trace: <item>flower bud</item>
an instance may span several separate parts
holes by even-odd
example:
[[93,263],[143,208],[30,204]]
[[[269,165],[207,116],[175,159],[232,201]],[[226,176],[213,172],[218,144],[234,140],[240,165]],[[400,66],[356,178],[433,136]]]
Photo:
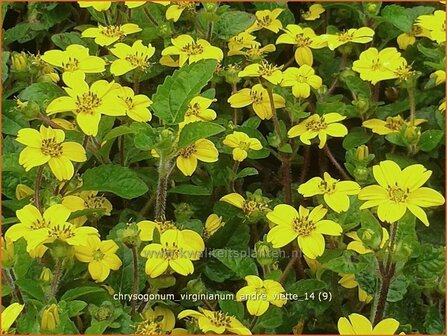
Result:
[[16,198],[17,200],[21,200],[25,198],[34,194],[34,190],[31,188],[23,184],[18,184],[16,187],[15,194],[16,192]]
[[241,69],[240,68],[237,64],[231,64],[223,71],[225,78],[225,80],[228,84],[233,85],[234,85],[241,81],[241,79],[238,75]]
[[414,145],[418,143],[421,135],[420,127],[414,126],[408,125],[410,126],[407,126],[404,132],[404,136],[406,140],[409,145]]
[[52,256],[57,260],[68,259],[72,259],[74,256],[74,251],[73,246],[69,245],[63,241],[57,240],[56,241],[52,243],[47,245],[50,249]]
[[271,265],[275,260],[275,259],[272,255],[272,249],[273,251],[271,244],[260,241],[255,244],[256,258],[259,264],[264,266],[269,265]]
[[358,147],[357,147],[355,155],[357,160],[360,161],[364,161],[368,159],[369,155],[369,150],[367,146],[366,145],[362,145]]
[[14,264],[15,258],[14,243],[11,241],[2,237],[1,240],[1,245],[2,259],[1,257],[2,263],[2,267],[5,268],[9,268],[13,266]]
[[215,12],[216,10],[219,6],[216,2],[202,2],[202,3],[204,7],[207,12]]
[[366,99],[362,97],[357,98],[359,99],[353,101],[352,104],[358,109],[360,113],[363,113],[367,111],[369,107],[369,100]]
[[19,53],[18,53],[11,56],[11,70],[14,72],[27,72],[28,70],[28,56],[23,52]]
[[40,280],[47,283],[51,282],[53,278],[53,274],[52,272],[49,268],[45,267],[42,270],[42,271],[39,278],[40,278]]
[[174,211],[175,217],[177,222],[182,222],[188,220],[193,216],[194,212],[193,207],[187,203],[186,204],[185,202],[174,205],[175,210]]
[[205,227],[203,235],[205,239],[209,238],[211,236],[221,228],[224,224],[222,221],[222,217],[215,214],[211,214],[206,220],[205,225]]
[[188,282],[186,287],[188,292],[188,293],[197,294],[205,293],[206,291],[206,287],[204,283],[199,279],[194,279],[189,281]]
[[366,10],[368,14],[373,15],[377,15],[380,9],[380,3],[370,2],[366,2],[365,4],[364,2],[364,7]]
[[43,311],[41,322],[41,331],[54,331],[59,326],[60,322],[58,307],[56,304],[53,304],[49,306]]
[[128,247],[130,248],[137,247],[139,246],[141,242],[139,234],[139,230],[138,226],[134,223],[128,223],[124,229],[121,229],[117,231],[117,240],[123,243]]
[[114,307],[113,304],[108,301],[102,303],[100,307],[95,310],[94,315],[95,319],[99,321],[102,321],[109,320],[111,316],[112,317],[114,311]]

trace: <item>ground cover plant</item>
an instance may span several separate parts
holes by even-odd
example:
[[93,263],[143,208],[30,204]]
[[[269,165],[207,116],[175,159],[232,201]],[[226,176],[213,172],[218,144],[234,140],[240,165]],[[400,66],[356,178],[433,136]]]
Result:
[[445,334],[445,173],[445,5],[439,2],[409,3],[352,2],[294,3],[270,2],[79,2],[2,2],[2,333],[31,334],[386,334]]

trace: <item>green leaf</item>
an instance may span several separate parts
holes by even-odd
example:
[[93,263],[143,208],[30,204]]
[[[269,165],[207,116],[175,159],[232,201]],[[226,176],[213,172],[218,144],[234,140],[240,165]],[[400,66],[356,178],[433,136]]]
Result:
[[100,293],[104,293],[104,288],[97,286],[83,286],[67,290],[63,295],[62,294],[61,300],[70,301],[72,301],[81,297],[85,296],[89,296]]
[[429,152],[436,148],[440,142],[441,142],[444,137],[444,132],[440,130],[428,130],[424,132],[423,132],[420,138],[418,145],[421,150],[425,152]]
[[187,184],[183,184],[172,188],[167,191],[170,193],[182,194],[187,195],[204,196],[208,196],[212,194],[212,190],[204,186],[200,186]]
[[280,308],[274,307],[272,306],[267,312],[260,317],[256,325],[256,327],[266,328],[270,329],[275,328],[281,325],[283,321],[282,317],[284,317]]
[[35,280],[22,278],[22,279],[15,280],[17,285],[21,290],[21,291],[38,300],[42,301],[45,299],[45,295],[43,290],[41,286],[38,281]]
[[249,13],[240,11],[229,11],[222,14],[219,19],[215,24],[215,31],[217,35],[220,39],[227,40],[245,30],[253,24],[255,20],[255,16]]
[[105,321],[94,322],[91,326],[86,329],[85,334],[100,335],[104,333],[104,332],[109,326],[112,322],[112,321],[107,320]]
[[157,138],[156,134],[153,128],[149,124],[143,123],[138,123],[136,122],[130,125],[130,127],[135,133],[134,140],[135,147],[141,150],[145,151],[149,151],[154,148]]
[[55,34],[51,36],[52,42],[58,47],[64,50],[71,44],[76,44],[84,46],[89,48],[91,54],[96,54],[98,48],[96,44],[88,39],[83,39],[78,32],[64,32],[66,33]]
[[323,289],[326,288],[326,283],[322,281],[314,279],[302,279],[294,283],[289,287],[287,288],[286,292],[291,294],[295,294],[299,296],[303,296],[307,293],[315,292]]
[[67,302],[67,313],[69,317],[73,317],[80,314],[80,313],[87,305],[87,303],[83,301],[78,300],[75,300]]
[[54,99],[64,95],[64,91],[60,87],[55,84],[47,82],[42,82],[40,83],[35,83],[29,86],[22,91],[19,96],[20,100],[25,101],[29,101],[31,100],[35,102],[44,110],[48,104]]
[[359,96],[364,96],[362,97],[367,98],[371,97],[371,91],[369,85],[359,77],[354,75],[352,76],[348,76],[344,77],[344,80],[348,88],[354,93]]
[[368,132],[363,128],[359,127],[355,127],[350,130],[343,140],[343,147],[347,150],[349,150],[357,147],[366,143],[372,138],[372,134],[368,134]]
[[342,256],[332,259],[322,265],[334,272],[348,274],[355,274],[365,269],[369,265],[365,262],[354,262],[351,258],[351,252],[345,252]]
[[135,132],[131,127],[123,125],[122,125],[115,128],[114,128],[107,133],[102,140],[104,142],[106,142],[116,138],[122,135],[128,134],[132,134]]
[[407,291],[407,286],[408,288],[409,283],[408,279],[403,275],[399,275],[392,280],[387,296],[387,301],[392,302],[396,302],[402,300]]
[[238,172],[237,177],[238,178],[243,178],[249,176],[255,176],[259,174],[258,170],[252,167],[247,167]]
[[183,148],[201,139],[207,138],[225,131],[224,127],[215,123],[209,122],[202,122],[198,121],[200,122],[189,123],[184,126],[180,134],[179,139],[179,145],[178,143],[179,148]]
[[202,60],[185,66],[180,69],[175,71],[172,76],[166,77],[164,83],[159,86],[153,97],[153,103],[152,107],[154,114],[164,121],[171,124],[181,122],[187,109],[189,102],[200,93],[202,89],[212,78],[218,62],[214,60]]
[[223,264],[235,273],[238,277],[243,278],[248,275],[258,275],[258,272],[255,261],[250,257],[243,251],[224,249],[216,249],[211,252],[211,255],[217,259]]
[[83,180],[82,190],[94,190],[113,193],[125,199],[132,199],[143,195],[148,191],[148,187],[144,182],[135,172],[128,168],[119,165],[109,164],[86,170],[82,176]]
[[434,305],[428,307],[428,309],[427,313],[425,317],[424,325],[425,329],[425,333],[429,334],[433,334],[444,335],[445,333],[445,327],[444,318],[440,311],[438,307]]
[[393,25],[400,30],[407,33],[411,32],[413,23],[412,19],[409,16],[405,8],[401,6],[393,4],[394,5],[389,5],[383,8],[381,15],[385,20]]
[[406,143],[404,138],[402,137],[401,133],[393,132],[395,133],[390,133],[385,136],[385,139],[391,143],[397,145],[397,146],[406,147]]
[[[219,305],[222,311],[237,318],[239,321],[243,320],[244,316],[244,307],[242,302],[238,302],[234,300],[227,300],[219,299]],[[230,294],[230,292],[224,291],[219,291],[218,293],[222,296],[226,294]]]

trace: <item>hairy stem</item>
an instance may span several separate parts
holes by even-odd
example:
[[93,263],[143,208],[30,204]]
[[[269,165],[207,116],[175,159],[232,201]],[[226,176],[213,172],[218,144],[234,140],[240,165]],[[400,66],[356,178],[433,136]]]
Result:
[[144,5],[143,8],[142,6],[144,12],[146,16],[156,28],[157,26],[158,28],[159,24],[157,21],[151,14]]
[[44,165],[40,165],[42,166],[39,166],[36,177],[34,192],[34,201],[36,208],[40,211],[42,210],[40,200],[40,190],[41,182],[43,177]]
[[[133,258],[133,279],[132,294],[132,298],[137,295],[139,290],[138,287],[138,255],[137,250],[135,246],[134,245],[131,249]],[[131,313],[132,317],[135,314],[136,310],[136,300],[132,299],[131,304]]]
[[415,95],[415,91],[413,87],[408,87],[407,89],[409,101],[410,113],[410,123],[413,127],[414,125],[414,124],[416,113],[416,106]]
[[168,180],[171,172],[173,168],[171,161],[166,159],[163,155],[160,156],[159,171],[158,183],[156,201],[155,219],[158,221],[164,221],[166,218],[165,213],[167,193]]
[[56,264],[54,272],[53,280],[50,287],[50,290],[47,297],[47,301],[49,301],[53,298],[54,298],[57,292],[61,278],[63,271],[63,260],[59,259],[58,259],[56,263]]
[[331,162],[339,172],[342,176],[343,178],[347,180],[351,180],[351,178],[346,172],[344,169],[338,162],[333,155],[329,148],[327,144],[323,147],[323,150],[324,152]]

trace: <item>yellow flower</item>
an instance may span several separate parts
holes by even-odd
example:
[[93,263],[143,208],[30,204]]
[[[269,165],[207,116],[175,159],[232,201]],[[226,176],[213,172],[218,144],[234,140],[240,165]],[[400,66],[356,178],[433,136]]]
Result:
[[321,116],[314,114],[312,115],[305,120],[291,128],[288,133],[289,138],[300,136],[300,141],[307,145],[311,145],[310,140],[318,136],[320,141],[318,146],[321,150],[325,145],[327,140],[327,135],[334,137],[344,137],[348,132],[347,128],[342,124],[337,122],[345,119],[346,117],[336,113],[328,113]]
[[348,318],[342,317],[338,320],[338,330],[341,335],[394,335],[399,326],[399,322],[392,318],[388,318],[381,321],[373,328],[371,322],[365,317],[359,314],[355,313],[349,315]]
[[263,10],[255,12],[256,20],[246,31],[250,33],[256,31],[263,29],[267,29],[275,33],[277,33],[282,28],[282,24],[278,17],[285,9],[277,8],[272,11],[268,10]]
[[73,44],[67,47],[65,51],[55,50],[46,51],[41,57],[42,60],[56,67],[62,68],[63,72],[63,80],[66,81],[67,76],[71,76],[74,72],[91,73],[100,73],[105,71],[105,62],[102,58],[95,56],[89,56],[89,49],[81,45]]
[[176,230],[177,228],[174,222],[165,220],[166,221],[154,221],[144,220],[137,223],[137,227],[139,228],[140,232],[140,239],[143,241],[152,241],[153,239],[153,234],[155,229],[157,229],[159,233],[159,234],[163,234],[165,231],[170,230]]
[[74,168],[71,161],[78,162],[83,162],[87,160],[85,151],[81,144],[73,142],[64,142],[65,134],[63,130],[48,128],[42,125],[40,128],[40,132],[31,128],[25,128],[18,131],[17,141],[26,146],[19,155],[19,163],[28,171],[34,167],[48,163],[51,170],[58,180],[68,180],[74,175]]
[[207,333],[209,332],[218,334],[222,334],[228,332],[240,335],[251,335],[251,331],[247,328],[239,321],[234,317],[220,311],[212,311],[208,310],[198,307],[198,311],[188,309],[183,311],[179,313],[178,318],[182,319],[186,317],[190,317],[197,320],[198,325],[202,332]]
[[159,59],[159,63],[162,65],[170,67],[179,67],[179,63],[178,59],[174,60],[175,59],[168,55],[164,56],[163,56]]
[[145,1],[126,1],[124,2],[126,6],[130,9],[135,8],[142,6],[148,2]]
[[256,316],[261,316],[266,312],[271,304],[278,307],[281,307],[287,303],[287,301],[284,296],[285,290],[279,282],[272,280],[263,280],[257,276],[253,275],[245,276],[245,280],[248,285],[240,289],[236,294],[236,301],[247,301],[247,309],[250,314]]
[[313,21],[319,18],[320,18],[321,14],[325,12],[325,11],[324,7],[320,4],[314,4],[310,6],[308,11],[305,12],[301,15],[304,20],[309,21]]
[[282,79],[282,74],[281,70],[282,66],[278,67],[265,61],[260,64],[257,63],[246,66],[244,70],[243,70],[238,73],[238,77],[261,77],[273,84],[276,85],[280,83]]
[[192,99],[188,105],[188,108],[185,114],[183,125],[194,122],[203,121],[209,121],[214,120],[217,116],[215,111],[209,108],[212,103],[216,101],[216,99],[211,99],[199,96]]
[[397,37],[397,41],[399,48],[405,50],[409,45],[413,45],[416,41],[416,37],[430,37],[430,33],[428,30],[416,25],[413,25],[411,32],[407,33],[403,33],[401,34]]
[[407,209],[427,226],[429,222],[426,214],[422,208],[427,207],[442,205],[445,201],[444,197],[438,192],[430,188],[421,186],[430,178],[432,172],[420,164],[416,164],[409,166],[402,170],[394,161],[386,160],[373,167],[373,176],[379,184],[365,187],[359,192],[358,199],[366,201],[359,209],[365,209],[378,206],[377,213],[380,220],[385,222],[392,223],[397,221],[403,217]]
[[20,53],[15,53],[11,55],[11,61],[10,59],[11,65],[11,71],[14,72],[26,72],[29,70],[29,66],[28,55],[24,52],[23,51]]
[[[409,126],[411,122],[407,122],[399,115],[393,117],[387,117],[386,120],[374,119],[367,120],[362,123],[362,126],[371,129],[373,133],[379,134],[380,135],[384,135],[392,133],[398,132],[403,128],[401,127],[405,125]],[[426,121],[424,119],[414,119],[414,125],[417,126]]]
[[17,200],[21,200],[28,197],[28,196],[32,196],[34,194],[34,190],[31,188],[23,184],[17,184],[16,189],[16,198]]
[[215,214],[212,214],[207,217],[203,233],[203,238],[207,239],[219,230],[224,224],[222,221],[222,217]]
[[241,162],[247,158],[248,152],[249,150],[253,150],[257,151],[262,149],[262,145],[260,141],[255,138],[251,138],[246,134],[242,132],[235,131],[231,134],[226,136],[224,140],[223,139],[223,144],[232,148],[233,160]]
[[313,68],[306,64],[305,64],[298,68],[294,67],[290,67],[285,70],[283,74],[283,79],[280,85],[287,87],[291,86],[293,95],[298,98],[308,98],[310,95],[310,88],[319,89],[322,84],[322,80],[319,76],[315,75],[315,72]]
[[112,54],[119,58],[113,62],[110,68],[111,73],[116,76],[120,76],[132,70],[137,69],[141,71],[145,71],[150,64],[149,60],[153,55],[156,49],[149,43],[148,46],[144,46],[141,40],[136,40],[131,47],[123,43],[118,43],[110,50]]
[[284,31],[286,32],[279,36],[275,44],[290,44],[296,46],[295,54],[295,58],[296,62],[300,65],[307,65],[312,66],[313,62],[313,58],[312,49],[316,49],[324,47],[323,41],[315,33],[312,29],[308,27],[304,28],[294,24],[289,24]]
[[242,210],[245,214],[250,215],[257,212],[261,212],[261,213],[270,211],[266,202],[261,201],[261,200],[250,197],[246,199],[241,195],[237,193],[231,193],[224,196],[219,200],[228,203]]
[[148,108],[153,102],[145,95],[141,94],[135,95],[134,91],[131,88],[122,86],[117,94],[123,109],[128,117],[138,122],[147,122],[152,119],[152,115]]
[[104,11],[108,10],[111,6],[111,1],[78,1],[78,3],[81,8],[85,8],[92,7],[97,11]]
[[53,274],[51,270],[52,269],[46,268],[48,267],[43,267],[43,268],[40,275],[39,279],[44,282],[49,283],[51,282],[53,278]]
[[359,60],[354,61],[352,69],[360,74],[361,79],[372,82],[373,85],[380,81],[397,78],[398,76],[395,71],[402,63],[402,59],[401,55],[396,48],[385,48],[379,52],[376,48],[370,48],[360,54]]
[[[261,84],[255,84],[251,89],[247,88],[242,89],[235,93],[228,99],[228,103],[234,108],[240,108],[252,105],[255,112],[258,116],[260,118],[263,120],[272,118],[272,110],[268,92]],[[284,98],[277,94],[273,94],[274,104],[274,108],[281,108],[285,106],[285,102]]]
[[273,52],[277,49],[276,48],[274,44],[269,44],[261,48],[259,42],[252,42],[249,46],[242,49],[236,50],[238,49],[231,50],[228,52],[228,56],[241,55],[242,55],[254,61],[258,61],[261,60],[264,54]]
[[66,112],[70,111],[74,113],[77,123],[83,132],[87,135],[97,136],[99,123],[102,114],[113,116],[120,116],[125,115],[125,111],[118,97],[120,86],[114,82],[108,82],[104,80],[98,80],[89,87],[82,75],[73,75],[64,83],[68,86],[63,88],[67,92],[68,96],[59,97],[52,101],[47,107],[46,112],[49,116],[56,113]]
[[439,85],[445,82],[446,80],[446,72],[443,70],[438,70],[431,74],[430,73],[430,78],[436,79],[435,80],[435,85]]
[[373,297],[373,296],[368,294],[366,291],[361,288],[360,287],[357,281],[356,282],[355,274],[338,274],[343,277],[337,282],[344,288],[350,289],[358,287],[358,293],[359,301],[362,302],[368,303],[372,301]]
[[320,177],[314,177],[305,183],[300,185],[297,191],[305,197],[311,197],[317,195],[324,195],[324,199],[327,205],[333,210],[338,213],[348,210],[350,204],[349,195],[355,195],[359,193],[360,187],[356,182],[350,181],[340,181],[331,177],[329,173],[325,172],[324,175],[324,180]]
[[14,243],[9,237],[9,236],[4,238],[2,235],[1,240],[1,254],[2,266],[3,268],[12,267],[14,263],[15,260],[15,256]]
[[[191,1],[179,1],[177,2],[166,2],[165,6],[166,5],[170,3],[172,4],[168,7],[168,8],[165,15],[167,20],[172,20],[176,23],[179,19],[184,10],[191,11],[195,9],[196,5],[197,4]],[[157,3],[161,4],[161,1]]]
[[56,304],[52,304],[43,310],[40,327],[41,331],[53,331],[59,327],[60,321],[58,307]]
[[[348,250],[352,250],[360,254],[365,254],[375,252],[371,249],[366,247],[363,242],[358,235],[357,232],[348,232],[350,233],[346,233],[346,236],[353,239],[353,241],[349,242],[346,248]],[[387,230],[386,229],[382,227],[382,236],[380,245],[380,249],[384,248],[386,243],[387,243],[389,238],[389,234]]]
[[209,140],[205,139],[201,139],[192,144],[180,149],[176,160],[176,164],[180,171],[186,176],[191,176],[195,171],[197,167],[198,160],[209,163],[218,161],[218,152],[213,142]]
[[172,332],[174,328],[175,324],[175,316],[173,312],[169,309],[159,305],[158,305],[153,308],[155,309],[149,308],[142,313],[143,321],[138,323],[135,327],[135,334],[145,335],[149,335],[168,334]]
[[203,39],[199,39],[195,41],[191,36],[184,34],[170,40],[173,45],[166,48],[162,51],[162,56],[171,55],[178,55],[179,59],[179,66],[182,67],[188,60],[189,64],[199,61],[203,59],[215,59],[219,61],[223,60],[223,53],[221,49],[217,47],[212,46],[209,42]]
[[[98,196],[98,191],[83,191],[76,195],[71,195],[65,196],[62,200],[62,205],[63,205],[72,212],[80,211],[87,209],[100,209],[104,211],[104,215],[110,216],[112,209],[112,203],[103,196]],[[81,216],[69,221],[78,226],[82,225],[88,220],[87,216]]]
[[108,46],[117,41],[123,38],[128,35],[139,32],[142,30],[138,25],[131,23],[127,23],[123,25],[114,25],[104,26],[100,25],[96,28],[88,28],[82,32],[82,37],[95,38],[95,43],[101,46]]
[[345,44],[350,42],[355,43],[359,43],[364,44],[372,41],[374,34],[374,30],[367,27],[363,27],[358,29],[354,28],[335,34],[325,34],[321,36],[322,41],[326,41],[330,50],[334,50],[339,47]]
[[323,234],[334,236],[338,236],[342,234],[342,229],[340,225],[330,220],[322,220],[328,209],[324,209],[321,204],[310,211],[300,205],[299,212],[290,205],[281,204],[274,207],[272,212],[267,213],[267,219],[276,225],[268,232],[267,241],[272,243],[274,248],[283,247],[295,239],[297,239],[300,248],[305,256],[311,259],[315,259],[323,254],[325,247],[325,242]]
[[147,245],[142,251],[140,255],[147,259],[145,267],[146,274],[153,278],[157,277],[165,272],[169,268],[175,272],[185,276],[194,272],[194,267],[192,261],[200,259],[200,255],[204,248],[204,243],[202,237],[197,233],[191,230],[167,230],[160,236],[160,243],[154,243]]
[[244,31],[235,36],[231,37],[228,41],[228,47],[229,51],[228,56],[231,56],[232,51],[233,52],[238,52],[245,48],[249,48],[253,45],[261,46],[259,42],[255,41],[256,37],[252,35],[248,32]]
[[103,282],[109,275],[111,270],[117,270],[121,267],[122,263],[116,253],[119,247],[113,240],[106,240],[102,241],[96,236],[87,237],[86,246],[75,246],[75,255],[78,260],[84,263],[88,263],[88,269],[92,279],[98,282]]
[[17,303],[13,303],[7,307],[2,311],[1,316],[1,333],[4,334],[10,333],[12,324],[13,324],[22,311],[24,307],[24,305]]
[[444,100],[440,105],[438,108],[439,111],[444,112],[445,112],[446,108],[446,101]]
[[416,24],[420,27],[429,31],[430,33],[428,37],[432,40],[438,42],[436,43],[441,43],[445,42],[446,37],[445,36],[446,33],[445,28],[446,16],[446,12],[441,10],[436,10],[433,14],[429,15],[423,15],[418,17]]

